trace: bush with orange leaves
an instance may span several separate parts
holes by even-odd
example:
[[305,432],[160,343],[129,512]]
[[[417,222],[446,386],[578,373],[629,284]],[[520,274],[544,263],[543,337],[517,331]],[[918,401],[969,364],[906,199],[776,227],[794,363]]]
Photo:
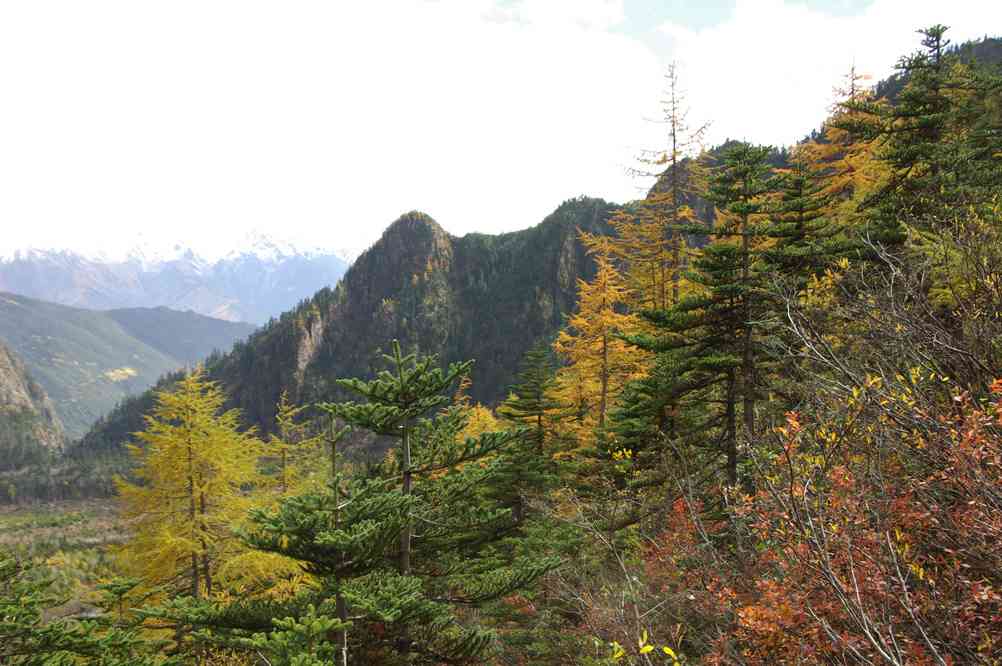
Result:
[[804,423],[793,413],[778,433],[772,456],[760,456],[761,490],[744,500],[736,512],[748,520],[759,545],[744,565],[750,584],[731,594],[737,606],[733,632],[717,645],[716,660],[722,663],[842,663],[939,664],[999,663],[1002,658],[1002,381],[992,385],[992,399],[979,402],[962,393],[935,409],[915,398],[914,377],[890,387],[871,380],[869,391],[853,391],[853,397]]

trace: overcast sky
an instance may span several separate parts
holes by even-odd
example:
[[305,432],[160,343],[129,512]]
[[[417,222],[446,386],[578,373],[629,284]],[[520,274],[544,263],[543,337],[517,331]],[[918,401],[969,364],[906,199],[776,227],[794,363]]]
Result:
[[252,229],[309,246],[360,251],[377,239],[384,227],[408,209],[423,209],[452,233],[508,231],[534,225],[565,199],[583,194],[624,202],[649,185],[626,174],[639,149],[659,147],[658,105],[665,66],[678,60],[694,119],[711,121],[710,144],[728,137],[788,145],[819,125],[832,99],[831,90],[851,64],[879,79],[889,74],[897,57],[917,47],[916,29],[941,21],[955,41],[1002,33],[1002,2],[975,0],[451,0],[284,1],[6,0],[0,3],[0,255],[27,246],[119,254],[143,234],[153,244],[183,243],[209,256],[225,253]]

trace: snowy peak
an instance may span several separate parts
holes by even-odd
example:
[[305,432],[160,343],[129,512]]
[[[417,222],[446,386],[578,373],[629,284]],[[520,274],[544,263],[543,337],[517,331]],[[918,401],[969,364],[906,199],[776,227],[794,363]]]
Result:
[[140,235],[126,252],[115,255],[108,253],[80,253],[67,250],[30,248],[11,252],[7,258],[0,258],[0,290],[66,305],[95,309],[103,309],[163,306],[229,320],[263,324],[324,287],[335,285],[348,266],[340,253],[317,248],[306,250],[258,232],[251,232],[232,246],[228,255],[207,257],[183,243],[159,243]]

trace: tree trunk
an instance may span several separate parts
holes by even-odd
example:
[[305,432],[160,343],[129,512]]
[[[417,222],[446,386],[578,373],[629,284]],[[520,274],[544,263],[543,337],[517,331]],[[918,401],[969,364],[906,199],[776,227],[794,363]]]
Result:
[[599,411],[599,430],[604,439],[604,434],[607,406],[608,384],[609,375],[608,364],[608,333],[603,331],[602,343],[601,389]]
[[[193,452],[190,440],[187,444],[187,488],[189,504],[188,517],[191,528],[195,530],[196,524],[196,501],[194,483],[194,473]],[[192,597],[198,599],[200,590],[199,571],[199,566],[197,553],[191,552],[191,579],[190,592]]]
[[[412,491],[412,481],[410,435],[410,430],[409,426],[404,426],[402,441],[403,484],[402,488],[404,495],[410,495]],[[401,575],[408,575],[410,571],[410,557],[412,529],[410,517],[409,516],[401,534],[399,561],[399,567]]]
[[[332,485],[334,504],[333,519],[333,527],[337,529],[339,521],[339,507],[340,498],[336,448],[337,444],[336,426],[333,416],[330,422],[331,463]],[[347,604],[340,588],[340,576],[335,576],[336,600],[336,611],[339,621],[347,624],[348,612]],[[336,643],[341,654],[341,666],[348,666],[348,635],[346,627],[336,631]]]
[[729,485],[736,486],[737,482],[737,447],[736,434],[737,424],[736,413],[736,383],[735,372],[732,368],[729,372],[726,401],[726,407],[725,426],[726,430],[725,441],[727,460],[727,476]]
[[743,405],[743,418],[747,437],[751,438],[754,434],[755,416],[755,385],[753,352],[753,332],[751,303],[750,274],[750,233],[748,227],[748,214],[742,217],[742,252],[743,256],[742,277],[742,283],[744,287],[743,301],[744,334],[742,371]]
[[207,512],[205,495],[202,491],[200,494],[200,522],[202,533],[200,541],[202,553],[202,565],[203,569],[202,574],[205,581],[207,596],[211,595],[212,591],[212,580],[210,564],[210,560],[207,543],[204,536],[208,529],[207,522]]

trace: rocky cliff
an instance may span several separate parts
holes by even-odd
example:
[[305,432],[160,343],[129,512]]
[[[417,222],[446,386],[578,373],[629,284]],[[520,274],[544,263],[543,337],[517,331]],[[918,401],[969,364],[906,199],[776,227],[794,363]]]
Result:
[[35,462],[43,458],[46,452],[61,450],[63,443],[63,428],[47,395],[40,385],[30,377],[23,363],[4,345],[0,343],[0,470],[14,469],[24,464]]

